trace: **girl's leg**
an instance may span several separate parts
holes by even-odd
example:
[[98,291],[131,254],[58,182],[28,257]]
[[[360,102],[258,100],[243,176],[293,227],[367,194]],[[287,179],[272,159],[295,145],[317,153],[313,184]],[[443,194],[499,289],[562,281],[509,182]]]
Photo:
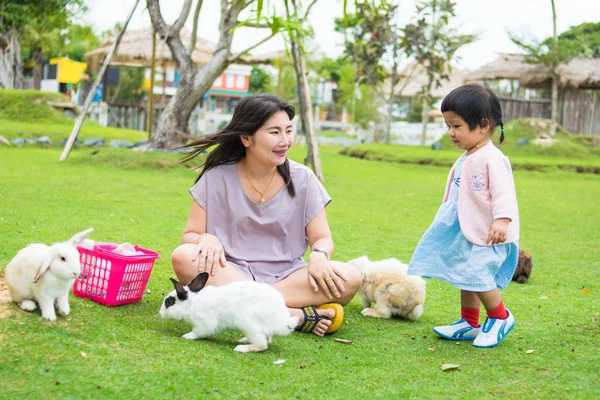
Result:
[[[176,248],[172,254],[172,263],[174,271],[179,281],[185,285],[191,281],[198,273],[198,268],[197,263],[192,261],[192,253],[195,247],[193,244],[183,244]],[[235,281],[244,280],[248,280],[234,265],[229,265],[228,267],[220,268],[216,275],[211,275],[207,281],[207,285],[218,286],[222,286]]]
[[461,290],[461,317],[470,325],[475,328],[479,328],[480,308],[481,303],[479,298],[475,292]]
[[[337,268],[342,271],[349,280],[344,283],[345,291],[337,298],[330,299],[320,290],[316,293],[309,284],[307,267],[294,272],[284,279],[274,284],[273,287],[282,293],[291,314],[300,318],[299,327],[304,323],[304,315],[301,308],[308,306],[318,306],[326,303],[333,302],[345,305],[351,301],[360,288],[362,277],[357,268],[349,264],[333,261],[330,263],[335,263]],[[318,336],[323,336],[331,323],[328,319],[322,319],[312,331]],[[335,317],[335,310],[327,309],[317,311],[319,315],[329,318]]]
[[483,326],[480,333],[472,344],[476,347],[485,348],[497,346],[513,328],[515,323],[514,317],[505,309],[500,296],[499,291],[496,289],[488,292],[478,292],[477,295],[486,308],[487,316],[486,321]]
[[483,304],[486,310],[487,314],[489,318],[506,319],[508,315],[501,299],[498,289],[494,289],[494,290],[486,292],[478,292],[477,295]]
[[445,339],[452,340],[474,340],[481,331],[479,323],[480,304],[480,300],[475,292],[461,290],[461,319],[449,325],[433,327],[433,329],[436,334]]

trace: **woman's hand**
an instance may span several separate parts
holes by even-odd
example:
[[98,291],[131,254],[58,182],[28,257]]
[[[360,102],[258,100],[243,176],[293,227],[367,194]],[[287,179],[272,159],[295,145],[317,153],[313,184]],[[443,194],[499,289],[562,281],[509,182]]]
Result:
[[500,244],[505,242],[507,238],[508,226],[510,219],[506,218],[501,218],[494,221],[491,226],[488,237],[487,243],[493,245]]
[[341,293],[345,292],[344,284],[347,280],[343,273],[330,265],[330,263],[325,254],[318,252],[311,252],[309,256],[308,267],[308,275],[309,283],[316,293],[321,288],[327,297],[331,300],[333,299],[332,294],[337,298],[341,297]]
[[192,260],[193,262],[197,260],[198,268],[198,272],[207,272],[213,276],[217,273],[219,264],[223,267],[227,266],[224,249],[217,237],[211,234],[202,234],[195,245],[194,251],[192,254]]

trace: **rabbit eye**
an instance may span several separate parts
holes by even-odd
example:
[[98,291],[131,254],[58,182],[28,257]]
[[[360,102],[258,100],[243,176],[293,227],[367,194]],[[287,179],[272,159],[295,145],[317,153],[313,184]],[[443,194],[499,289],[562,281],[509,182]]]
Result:
[[66,259],[63,255],[62,257],[61,255],[60,260],[64,262],[65,260],[66,262]]
[[173,297],[170,296],[165,299],[165,307],[168,308],[171,306],[175,305],[176,299]]

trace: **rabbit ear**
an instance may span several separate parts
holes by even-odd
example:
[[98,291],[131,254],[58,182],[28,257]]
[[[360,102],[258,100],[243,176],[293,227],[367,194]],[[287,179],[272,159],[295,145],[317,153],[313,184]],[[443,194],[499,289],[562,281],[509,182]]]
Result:
[[176,280],[172,278],[170,278],[174,286],[178,299],[183,301],[187,299],[187,293],[184,288],[184,287],[181,283]]
[[54,260],[57,256],[57,252],[52,249],[50,249],[46,255],[35,276],[34,279],[33,283],[37,283],[43,274],[47,271]]
[[74,235],[69,241],[71,243],[76,247],[82,244],[84,240],[93,230],[93,228],[89,228],[85,230]]
[[210,275],[206,272],[204,272],[199,274],[194,278],[193,278],[191,282],[187,285],[190,290],[191,291],[195,293],[200,291],[205,285]]

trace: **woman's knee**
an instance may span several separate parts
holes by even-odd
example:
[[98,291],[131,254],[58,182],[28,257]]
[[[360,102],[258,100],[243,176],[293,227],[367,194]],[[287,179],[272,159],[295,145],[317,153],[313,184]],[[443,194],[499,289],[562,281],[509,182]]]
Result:
[[350,264],[339,262],[338,266],[343,272],[346,279],[344,284],[345,288],[345,291],[342,295],[342,299],[344,304],[349,303],[359,290],[362,282],[362,276],[359,270],[354,266]]
[[347,267],[345,271],[347,279],[348,279],[347,284],[350,288],[354,294],[359,291],[362,281],[362,276],[359,270],[354,266],[346,263]]
[[176,248],[173,252],[171,256],[171,260],[173,269],[179,280],[186,283],[193,278],[192,273],[193,266],[191,259],[191,252],[194,246],[190,244],[182,244]]

